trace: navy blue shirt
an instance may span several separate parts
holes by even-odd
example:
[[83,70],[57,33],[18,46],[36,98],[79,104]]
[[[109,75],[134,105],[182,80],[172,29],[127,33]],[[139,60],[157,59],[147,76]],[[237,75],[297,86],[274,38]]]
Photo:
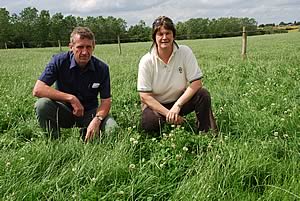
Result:
[[64,53],[61,53],[53,56],[52,60],[48,64],[39,79],[45,83],[50,86],[56,82],[56,89],[66,93],[75,95],[79,99],[85,110],[95,109],[99,105],[97,96],[100,92],[100,98],[105,99],[111,97],[110,82],[109,68],[107,64],[93,56],[87,65],[85,71],[82,71],[79,66],[77,66],[74,56],[73,52],[68,52]]

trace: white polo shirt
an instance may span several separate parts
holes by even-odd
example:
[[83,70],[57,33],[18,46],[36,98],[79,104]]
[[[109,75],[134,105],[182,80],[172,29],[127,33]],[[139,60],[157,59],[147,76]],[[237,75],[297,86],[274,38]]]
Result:
[[178,46],[175,42],[173,46],[173,51],[169,60],[167,64],[162,61],[159,57],[155,46],[146,54],[141,58],[139,65],[138,75],[137,90],[140,92],[149,92],[153,93],[155,99],[159,102],[164,104],[176,101],[182,94],[191,82],[201,79],[203,75],[198,65],[198,63],[192,51],[188,46],[182,45]]

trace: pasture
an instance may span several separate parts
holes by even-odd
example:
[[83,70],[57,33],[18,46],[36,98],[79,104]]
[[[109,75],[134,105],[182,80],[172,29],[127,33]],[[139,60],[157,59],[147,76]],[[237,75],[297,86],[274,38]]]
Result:
[[241,60],[241,37],[232,38],[178,41],[179,44],[186,44],[192,48],[204,73],[203,85],[211,92],[213,108],[220,132],[215,138],[209,133],[205,135],[193,133],[191,129],[195,119],[193,115],[188,115],[189,122],[179,127],[168,125],[163,128],[160,138],[148,138],[140,128],[140,101],[136,89],[137,71],[139,59],[149,50],[151,42],[122,44],[122,56],[118,52],[118,45],[97,45],[95,55],[109,64],[110,68],[113,99],[111,113],[115,118],[120,127],[116,132],[87,144],[81,143],[78,128],[66,129],[62,131],[62,137],[58,140],[47,140],[36,122],[33,106],[36,98],[32,97],[32,89],[36,80],[53,54],[59,53],[59,48],[25,49],[16,49],[0,50],[0,199],[5,200],[225,200],[300,200],[300,45],[300,33],[294,33],[248,37],[247,60]]

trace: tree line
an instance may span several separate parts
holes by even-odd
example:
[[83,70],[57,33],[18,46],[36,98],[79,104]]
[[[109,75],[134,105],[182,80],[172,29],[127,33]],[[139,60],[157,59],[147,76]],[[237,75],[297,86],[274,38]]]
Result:
[[[151,40],[151,27],[147,26],[145,22],[141,20],[135,25],[131,25],[128,29],[127,23],[124,19],[111,16],[105,17],[99,16],[95,17],[91,16],[84,18],[71,15],[65,16],[61,13],[56,13],[51,16],[48,10],[43,10],[39,11],[33,7],[26,7],[18,14],[11,14],[4,8],[0,8],[0,48],[40,47],[49,47],[61,45],[66,46],[68,43],[70,34],[75,26],[87,26],[95,33],[96,44],[117,43],[119,38],[121,42],[142,42]],[[210,19],[206,18],[193,18],[183,22],[176,23],[177,34],[176,39],[194,39],[205,38],[228,37],[241,35],[242,26],[247,26],[247,31],[249,35],[258,34],[264,34],[263,30],[257,29],[257,21],[253,18],[241,18],[231,17],[227,18]]]

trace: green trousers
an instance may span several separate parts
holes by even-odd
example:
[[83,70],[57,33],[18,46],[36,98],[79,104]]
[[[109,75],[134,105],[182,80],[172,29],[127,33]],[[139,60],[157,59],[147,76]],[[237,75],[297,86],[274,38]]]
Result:
[[[38,121],[40,125],[47,133],[51,138],[58,138],[60,135],[60,128],[65,128],[78,127],[82,128],[82,131],[85,131],[89,124],[96,114],[97,108],[91,110],[85,111],[83,117],[78,117],[74,116],[72,112],[72,108],[64,103],[58,101],[54,101],[48,98],[39,98],[35,104],[35,109]],[[101,124],[101,130],[105,132],[111,132],[118,127],[117,123],[109,114]]]

